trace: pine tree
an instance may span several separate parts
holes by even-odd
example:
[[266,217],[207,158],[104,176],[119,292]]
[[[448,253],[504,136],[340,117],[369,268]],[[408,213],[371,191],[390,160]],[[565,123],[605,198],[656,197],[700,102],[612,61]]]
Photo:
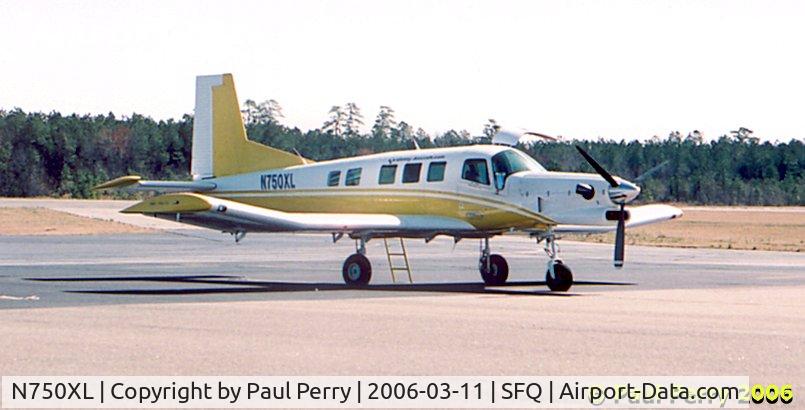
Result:
[[346,117],[344,124],[344,129],[346,137],[354,137],[360,135],[360,128],[363,124],[363,117],[358,106],[354,103],[348,103],[346,107],[347,112]]
[[342,106],[333,106],[329,111],[330,118],[323,124],[322,129],[325,133],[330,133],[338,137],[342,136],[345,125],[346,116],[341,107]]
[[372,128],[372,136],[379,138],[388,138],[391,133],[391,129],[397,125],[396,121],[394,117],[394,110],[387,106],[380,106],[380,110]]

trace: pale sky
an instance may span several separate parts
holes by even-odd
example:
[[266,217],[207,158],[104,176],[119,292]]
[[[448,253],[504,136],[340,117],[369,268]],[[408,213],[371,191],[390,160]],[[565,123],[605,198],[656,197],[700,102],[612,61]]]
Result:
[[580,138],[646,138],[679,130],[686,133],[698,128],[710,139],[744,125],[764,140],[805,138],[805,2],[797,1],[248,1],[0,1],[0,108],[44,112],[142,114],[161,120],[193,112],[195,75],[233,72],[240,99],[277,99],[284,109],[286,125],[307,129],[321,127],[331,106],[355,102],[363,111],[369,130],[380,105],[390,105],[399,119],[430,132],[466,129],[476,136],[490,117],[504,126]]

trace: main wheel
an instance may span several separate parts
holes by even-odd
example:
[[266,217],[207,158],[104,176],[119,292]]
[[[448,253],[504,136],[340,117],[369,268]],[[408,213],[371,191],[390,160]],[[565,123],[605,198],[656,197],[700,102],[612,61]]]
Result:
[[508,277],[508,265],[505,259],[501,255],[493,254],[490,257],[488,268],[486,258],[481,258],[479,262],[479,270],[485,284],[490,285],[500,285],[505,283]]
[[556,261],[554,264],[554,269],[555,277],[551,276],[550,270],[546,271],[546,281],[547,285],[551,291],[558,291],[563,292],[569,290],[573,282],[573,277],[570,269],[560,261]]
[[343,264],[342,275],[344,280],[347,285],[358,287],[368,284],[371,278],[372,268],[369,260],[364,255],[356,253],[348,257]]

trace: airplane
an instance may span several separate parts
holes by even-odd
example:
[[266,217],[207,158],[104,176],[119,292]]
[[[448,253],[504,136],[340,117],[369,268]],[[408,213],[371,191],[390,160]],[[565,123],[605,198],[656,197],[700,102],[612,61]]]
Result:
[[375,238],[420,238],[427,242],[440,235],[452,237],[455,242],[470,238],[480,240],[479,272],[486,285],[502,285],[507,281],[509,268],[504,257],[491,251],[490,238],[506,233],[521,232],[530,235],[547,252],[546,284],[551,291],[568,291],[574,282],[571,269],[557,256],[556,237],[564,233],[599,233],[615,231],[614,266],[624,266],[625,229],[681,217],[682,210],[662,203],[625,208],[641,191],[636,184],[611,174],[579,146],[575,147],[597,174],[548,171],[534,159],[514,147],[522,139],[543,134],[499,130],[489,144],[388,152],[318,162],[249,140],[243,123],[232,74],[197,76],[192,143],[191,172],[193,181],[150,181],[131,174],[97,185],[94,190],[122,189],[160,193],[120,211],[124,213],[141,214],[230,233],[239,242],[247,232],[311,232],[332,234],[334,243],[346,235],[356,241],[356,253],[347,257],[341,270],[344,283],[357,288],[369,284],[373,270],[366,254],[366,243]]

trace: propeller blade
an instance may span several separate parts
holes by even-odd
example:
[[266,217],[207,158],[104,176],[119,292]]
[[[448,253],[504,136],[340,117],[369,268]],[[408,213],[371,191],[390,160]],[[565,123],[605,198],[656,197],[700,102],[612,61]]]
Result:
[[619,187],[619,185],[613,177],[585,151],[578,145],[575,146],[579,152],[586,160],[596,171],[600,175],[614,188]]
[[625,236],[625,215],[624,206],[625,205],[621,204],[620,209],[620,213],[617,226],[615,242],[614,255],[614,266],[617,268],[622,268],[624,260]]
[[670,160],[666,160],[654,167],[653,167],[637,177],[633,180],[632,181],[637,183],[642,182],[642,181],[656,173],[662,169],[670,163]]

